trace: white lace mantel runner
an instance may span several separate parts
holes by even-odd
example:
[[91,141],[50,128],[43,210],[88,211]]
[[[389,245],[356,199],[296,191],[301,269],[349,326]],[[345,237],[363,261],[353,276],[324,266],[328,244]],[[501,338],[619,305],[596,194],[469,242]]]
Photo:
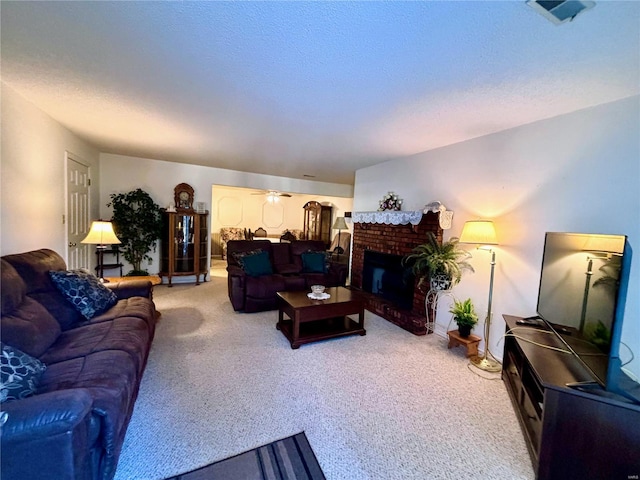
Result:
[[424,210],[420,211],[395,211],[391,210],[383,211],[357,212],[353,212],[351,220],[355,223],[376,223],[381,224],[404,225],[408,224],[417,225],[421,222],[422,216],[430,211],[435,213],[440,212],[439,219],[440,227],[444,229],[450,229],[453,215],[453,211],[447,211],[445,206],[438,202],[433,202],[425,206]]
[[352,213],[352,219],[354,223],[373,223],[399,225],[405,225],[409,223],[413,225],[418,225],[422,219],[423,213],[422,211],[398,211],[388,210],[386,211],[356,212]]

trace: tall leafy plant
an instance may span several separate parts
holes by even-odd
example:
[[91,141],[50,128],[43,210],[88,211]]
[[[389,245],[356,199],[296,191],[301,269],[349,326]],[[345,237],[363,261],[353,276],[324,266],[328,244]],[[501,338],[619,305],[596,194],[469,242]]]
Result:
[[472,266],[467,260],[472,256],[467,252],[459,247],[459,239],[455,237],[450,238],[450,240],[440,243],[437,238],[432,232],[428,232],[426,242],[414,248],[412,253],[403,258],[403,263],[411,267],[414,274],[419,280],[418,286],[420,286],[431,277],[438,275],[444,275],[450,279],[454,286],[460,282],[463,270],[475,271]]
[[124,258],[133,266],[133,270],[127,274],[131,276],[148,275],[147,271],[142,269],[142,262],[146,260],[151,261],[149,254],[150,250],[155,250],[157,242],[161,234],[162,222],[160,208],[153,200],[148,193],[139,188],[130,192],[110,195],[111,201],[107,206],[113,206],[112,222],[116,234],[122,243],[120,247]]

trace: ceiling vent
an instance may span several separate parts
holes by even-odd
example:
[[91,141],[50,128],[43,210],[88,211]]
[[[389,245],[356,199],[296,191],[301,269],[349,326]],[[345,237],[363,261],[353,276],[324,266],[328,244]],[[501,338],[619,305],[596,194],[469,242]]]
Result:
[[553,23],[557,25],[573,20],[578,14],[595,6],[595,2],[593,1],[579,0],[555,1],[533,0],[528,0],[525,2]]

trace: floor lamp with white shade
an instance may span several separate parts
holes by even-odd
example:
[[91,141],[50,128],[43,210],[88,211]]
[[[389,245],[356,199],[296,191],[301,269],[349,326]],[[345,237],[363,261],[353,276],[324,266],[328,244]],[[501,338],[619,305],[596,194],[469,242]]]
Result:
[[459,242],[464,243],[477,244],[479,249],[483,249],[488,250],[491,254],[491,267],[487,313],[485,322],[484,337],[485,346],[483,355],[474,357],[470,360],[472,364],[482,370],[489,372],[496,372],[501,371],[501,364],[492,358],[489,358],[490,354],[489,349],[490,327],[492,312],[492,306],[493,286],[495,263],[495,251],[489,246],[498,244],[497,237],[494,225],[492,221],[484,220],[475,220],[465,222]]
[[335,249],[337,253],[337,259],[339,259],[340,254],[345,252],[343,248],[342,248],[340,244],[340,240],[341,230],[344,229],[348,229],[344,217],[337,217],[332,227],[332,229],[337,229],[338,231],[338,241],[337,246]]

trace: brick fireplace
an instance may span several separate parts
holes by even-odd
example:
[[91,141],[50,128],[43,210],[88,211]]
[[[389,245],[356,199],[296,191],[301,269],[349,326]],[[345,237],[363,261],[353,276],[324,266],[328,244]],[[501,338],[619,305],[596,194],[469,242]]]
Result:
[[[417,246],[425,242],[428,232],[433,232],[440,242],[443,238],[443,231],[439,224],[439,213],[430,212],[423,214],[418,224],[414,225],[410,224],[372,223],[360,222],[354,214],[351,278],[351,286],[360,290],[363,288],[364,253],[368,250],[388,254],[407,256]],[[426,292],[415,287],[411,310],[400,308],[392,302],[373,294],[366,293],[367,302],[366,309],[416,335],[423,335],[427,333],[426,323],[425,300]]]

